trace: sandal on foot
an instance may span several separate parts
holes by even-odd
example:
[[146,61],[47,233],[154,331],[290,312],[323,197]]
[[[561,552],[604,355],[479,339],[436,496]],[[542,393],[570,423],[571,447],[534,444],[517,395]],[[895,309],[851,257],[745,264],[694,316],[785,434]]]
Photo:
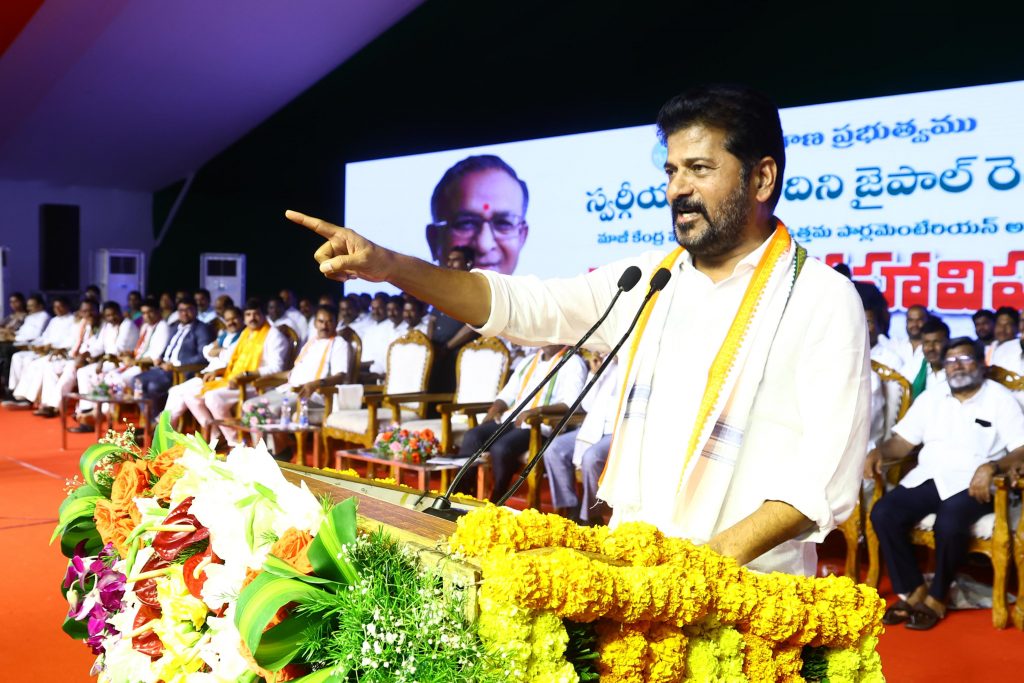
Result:
[[934,627],[943,617],[925,604],[920,604],[913,607],[908,620],[905,625],[905,628],[913,630],[928,630]]
[[886,609],[882,618],[882,623],[886,625],[896,625],[908,621],[915,607],[906,601],[901,599]]

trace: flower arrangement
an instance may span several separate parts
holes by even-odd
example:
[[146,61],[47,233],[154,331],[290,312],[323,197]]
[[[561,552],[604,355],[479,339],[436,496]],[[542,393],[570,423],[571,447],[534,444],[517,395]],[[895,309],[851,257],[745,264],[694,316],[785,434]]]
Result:
[[437,457],[440,453],[440,442],[430,428],[419,431],[410,431],[394,425],[392,428],[379,434],[374,443],[374,451],[382,457],[412,464],[424,464],[429,458]]
[[241,423],[251,426],[265,425],[273,420],[277,419],[278,415],[272,415],[269,399],[263,396],[258,396],[246,401],[243,405],[243,409],[241,419]]
[[153,450],[144,454],[126,439],[91,446],[81,459],[82,479],[73,482],[54,535],[70,560],[63,586],[70,608],[64,631],[86,642],[98,657],[94,669],[102,683],[204,683],[301,680],[307,683],[326,681],[499,681],[501,665],[483,645],[459,598],[449,596],[436,569],[427,569],[413,552],[382,533],[358,534],[354,498],[339,504],[317,500],[305,487],[289,483],[264,447],[234,449],[226,458],[216,455],[202,439],[173,433],[164,414],[155,433]]
[[[805,680],[882,681],[880,661],[875,650],[885,604],[873,589],[844,577],[817,578],[754,573],[703,546],[665,536],[649,524],[627,523],[610,532],[606,527],[579,527],[563,518],[530,510],[518,514],[488,505],[463,517],[450,541],[451,550],[481,558],[484,578],[480,600],[482,624],[489,622],[488,610],[500,616],[514,609],[522,620],[552,613],[568,623],[593,624],[598,638],[597,668],[602,681]],[[527,657],[510,680],[540,680],[540,676],[561,676],[566,660],[543,663]],[[507,641],[511,636],[528,653],[527,630],[510,628],[494,645],[505,651],[517,649]],[[810,679],[816,664],[819,677]]]

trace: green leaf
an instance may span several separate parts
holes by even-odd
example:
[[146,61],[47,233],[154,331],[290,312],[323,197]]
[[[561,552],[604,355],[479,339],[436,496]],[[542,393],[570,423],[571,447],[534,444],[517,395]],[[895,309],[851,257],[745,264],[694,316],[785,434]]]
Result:
[[84,557],[98,554],[104,545],[93,520],[81,519],[67,528],[61,537],[60,545],[62,554],[69,559],[74,556],[75,548],[84,539],[86,543],[83,552]]
[[342,546],[354,544],[356,537],[356,498],[350,498],[333,507],[322,523],[317,535],[309,546],[308,557],[316,575],[328,578],[341,583],[352,584],[358,580],[358,573],[343,551]]
[[102,496],[87,496],[66,500],[61,506],[57,525],[50,539],[50,545],[60,535],[64,534],[67,528],[80,519],[93,520],[96,503]]
[[292,579],[286,579],[264,572],[242,590],[238,599],[235,617],[235,623],[243,640],[251,652],[255,653],[259,647],[264,630],[279,609],[288,603],[314,597],[321,590],[306,583]]
[[282,578],[296,579],[314,585],[322,585],[335,591],[339,586],[338,582],[316,576],[311,576],[300,573],[289,564],[277,557],[269,554],[263,566],[264,571]]
[[169,449],[171,445],[170,435],[176,432],[171,425],[170,418],[170,411],[165,410],[160,414],[153,436],[151,448],[152,452],[158,455]]
[[292,681],[292,683],[345,683],[350,669],[341,667],[328,667],[316,671],[300,678]]
[[263,633],[258,649],[254,653],[254,658],[261,667],[271,671],[278,671],[291,662],[303,647],[304,641],[303,635],[305,630],[315,623],[318,617],[310,614],[290,616],[280,623]]
[[126,453],[125,449],[115,444],[105,443],[95,443],[84,451],[80,459],[80,470],[86,484],[93,487],[101,494],[106,497],[110,497],[110,486],[103,485],[96,477],[96,467],[104,461],[107,457],[121,453]]
[[87,623],[83,621],[77,621],[70,618],[66,618],[61,627],[64,632],[73,639],[78,640],[86,640],[89,636]]

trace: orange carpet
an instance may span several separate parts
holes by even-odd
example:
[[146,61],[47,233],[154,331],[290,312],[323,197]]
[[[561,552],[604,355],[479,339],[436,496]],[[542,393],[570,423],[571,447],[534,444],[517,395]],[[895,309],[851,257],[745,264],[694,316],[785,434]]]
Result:
[[[0,621],[0,658],[9,673],[0,676],[0,680],[19,680],[37,683],[76,683],[92,680],[88,674],[93,658],[85,645],[72,641],[59,628],[67,609],[58,587],[66,564],[58,549],[47,545],[64,492],[64,481],[77,473],[78,456],[93,440],[93,434],[69,435],[69,449],[61,452],[58,420],[44,420],[25,412],[0,409],[0,541],[7,552],[0,566],[0,587],[3,609]],[[893,626],[881,639],[880,650],[887,680],[897,683],[1019,680],[1024,667],[1024,633],[1013,629],[998,631],[992,629],[988,610],[954,612],[933,631],[919,633]]]

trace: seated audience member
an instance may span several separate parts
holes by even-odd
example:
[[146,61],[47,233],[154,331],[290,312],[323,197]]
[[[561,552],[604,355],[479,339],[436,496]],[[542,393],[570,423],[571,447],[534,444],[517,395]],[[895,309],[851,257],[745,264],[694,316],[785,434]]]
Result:
[[0,330],[0,392],[4,401],[10,398],[9,384],[12,359],[17,352],[25,350],[40,339],[50,318],[41,295],[33,294],[26,299],[18,293],[9,297],[13,315],[17,314],[19,306],[23,314],[16,324],[7,325]]
[[986,347],[994,341],[994,335],[995,315],[991,310],[985,309],[980,309],[973,314],[972,319],[974,326],[977,340],[982,343]]
[[309,324],[306,316],[302,314],[298,307],[299,302],[294,292],[289,289],[283,289],[278,293],[281,299],[284,307],[284,314],[294,323],[293,327],[299,334],[300,342],[304,342],[309,334]]
[[[997,366],[1009,371],[1024,376],[1024,337],[1019,337],[1008,342],[1002,343],[993,355],[991,365]],[[1015,391],[1013,394],[1021,405],[1024,406],[1024,391]]]
[[[177,306],[184,302],[188,302],[195,303],[195,299],[193,295],[186,290],[179,290],[175,293],[174,300],[174,310],[167,319],[168,324],[172,325],[179,321],[178,315]],[[198,319],[198,307],[197,310],[196,319]]]
[[233,300],[229,295],[221,294],[215,300],[213,306],[218,319],[222,321],[224,320],[224,312],[227,308],[236,307]]
[[370,380],[382,379],[386,372],[387,352],[390,344],[394,339],[395,326],[388,315],[387,306],[390,298],[387,294],[379,293],[371,301],[369,313],[371,319],[361,327],[356,327],[358,321],[353,325],[362,340],[362,370]]
[[[894,588],[901,599],[887,610],[883,622],[887,624],[906,622],[908,628],[920,630],[931,628],[945,615],[947,592],[954,578],[954,571],[966,555],[973,523],[993,509],[990,488],[994,475],[1008,471],[1024,460],[1024,413],[1006,388],[986,378],[982,345],[965,336],[950,341],[943,355],[949,382],[928,389],[916,399],[903,419],[893,429],[894,434],[868,455],[864,473],[880,472],[881,462],[906,457],[920,444],[917,466],[875,504],[870,514]],[[927,585],[916,562],[909,532],[923,517],[935,513],[935,574],[931,586]]]
[[165,291],[159,295],[159,305],[163,319],[168,322],[169,325],[173,323],[170,320],[171,316],[176,314],[176,305],[173,297],[170,293]]
[[[614,358],[580,405],[587,413],[580,428],[558,435],[545,452],[543,457],[552,497],[552,504],[559,513],[584,524],[601,521],[601,515],[594,512],[598,482],[608,456],[615,419],[618,395],[618,361]],[[604,359],[595,353],[589,362],[591,374],[587,378],[588,383]],[[582,497],[577,496],[576,469],[582,472]]]
[[[320,295],[317,302],[317,306],[327,306],[333,309],[337,310],[338,303],[333,295],[326,293]],[[313,318],[315,318],[315,309],[313,313]]]
[[[883,365],[896,372],[899,371],[900,358],[882,341],[878,323],[881,316],[878,303],[862,296],[869,338],[870,359]],[[885,398],[882,382],[877,373],[871,371],[870,375],[871,389],[871,425],[868,449],[874,448],[884,434],[885,426]]]
[[[908,306],[905,317],[905,323],[906,339],[890,338],[888,346],[900,357],[899,371],[909,380],[913,380],[924,359],[922,344],[922,329],[926,322],[932,317],[926,308],[920,305]],[[908,376],[905,371],[909,368],[913,368],[913,372]]]
[[[118,353],[116,365],[104,364],[101,372],[100,364],[85,366],[78,371],[78,385],[80,393],[91,393],[101,382],[110,387],[129,392],[133,391],[134,381],[143,372],[158,364],[170,338],[169,327],[161,317],[158,302],[154,299],[148,299],[143,301],[140,307],[142,317],[137,339],[132,350]],[[87,424],[91,419],[92,405],[85,401],[81,401],[76,416],[80,424],[68,431],[85,433],[92,430]]]
[[84,291],[82,298],[94,301],[98,306],[101,301],[101,291],[97,285],[89,285]]
[[169,411],[172,424],[176,423],[184,414],[187,409],[186,398],[199,396],[204,383],[203,377],[208,375],[215,376],[218,371],[222,371],[227,365],[237,344],[244,326],[242,310],[230,304],[222,312],[224,327],[213,341],[203,347],[202,354],[208,362],[198,375],[180,384],[171,387],[168,393],[165,410]]
[[142,315],[141,308],[143,300],[142,294],[137,290],[133,290],[128,293],[127,302],[127,306],[125,312],[125,316],[134,322],[140,327]]
[[426,306],[424,302],[408,295],[404,300],[402,308],[402,320],[400,324],[396,326],[395,338],[402,336],[411,329],[419,330],[430,339],[432,328],[432,321],[426,314]]
[[[186,406],[204,430],[215,420],[224,420],[232,417],[232,412],[239,399],[239,385],[255,377],[269,375],[283,371],[291,348],[289,340],[280,330],[269,323],[260,301],[251,299],[246,305],[243,313],[245,327],[226,367],[221,371],[210,372],[203,376],[204,383],[198,395],[185,397]],[[236,445],[236,430],[220,427],[226,441],[231,446]],[[252,390],[247,387],[247,394]]]
[[[525,420],[532,415],[562,412],[572,403],[583,388],[587,372],[586,364],[575,355],[556,375],[548,385],[531,400],[527,409],[520,413],[515,426],[499,438],[490,448],[490,460],[494,478],[494,487],[491,493],[491,500],[496,500],[508,489],[513,473],[529,446],[529,428],[523,426]],[[480,425],[467,431],[460,446],[460,456],[469,456],[479,449],[498,428],[510,411],[519,406],[561,358],[567,348],[561,345],[547,345],[536,351],[522,363],[499,393]],[[550,427],[543,427],[544,433],[550,433]]]
[[[100,358],[79,366],[76,372],[76,381],[72,383],[78,386],[81,393],[93,393],[101,382],[101,378],[111,371],[117,369],[122,359],[132,356],[139,337],[140,331],[131,319],[123,316],[120,305],[113,301],[108,301],[102,306],[101,349]],[[93,403],[82,399],[78,404],[77,417],[89,413],[93,410]]]
[[[49,354],[53,351],[63,348],[63,344],[67,343],[69,348],[75,341],[70,337],[76,320],[65,297],[56,297],[51,304],[55,317],[48,319],[42,334],[30,342],[27,350],[16,350],[11,359],[7,389],[7,398],[2,404],[7,407],[16,406],[24,407],[30,405],[33,401],[19,400],[14,397],[15,390],[21,381],[25,371],[32,362]],[[32,395],[37,395],[39,387],[37,385]],[[18,333],[24,332],[24,326]]]
[[269,414],[279,418],[284,405],[294,408],[301,399],[307,399],[307,414],[311,424],[322,424],[325,398],[316,389],[345,383],[349,369],[348,365],[350,348],[348,343],[336,334],[337,320],[333,306],[319,306],[314,319],[314,333],[303,347],[298,356],[285,384],[252,399],[248,399],[243,406],[243,413],[252,409],[251,402],[260,399],[268,401]]
[[943,350],[949,339],[949,327],[937,317],[931,317],[921,328],[921,342],[922,358],[918,366],[905,366],[899,371],[911,384],[913,398],[919,396],[924,390],[940,384],[946,380],[943,360]]
[[178,320],[169,330],[170,338],[158,364],[152,368],[141,373],[137,378],[141,383],[144,397],[153,399],[154,413],[162,412],[168,392],[173,383],[173,372],[175,368],[205,362],[202,350],[214,336],[210,327],[198,320],[194,300],[186,299],[179,303],[176,313]]
[[1015,347],[1018,341],[1018,336],[1020,321],[1020,313],[1015,309],[1009,306],[999,307],[995,314],[995,320],[993,330],[993,340],[986,349],[986,360],[989,365],[998,365],[994,359],[999,350],[1005,346]]
[[[312,300],[306,296],[299,299],[297,308],[299,313],[301,314],[307,327],[307,331],[312,330],[314,324],[315,312]],[[334,306],[331,306],[333,310],[337,311]]]
[[27,315],[25,296],[19,292],[15,292],[8,297],[8,305],[11,312],[0,320],[0,342],[8,342],[12,340],[23,323]]
[[77,387],[77,370],[86,365],[99,361],[103,356],[104,346],[102,319],[94,299],[82,299],[79,310],[79,323],[77,329],[77,340],[66,355],[54,356],[43,361],[37,361],[32,365],[42,367],[39,397],[39,407],[33,414],[48,418],[57,416],[62,397]]
[[291,316],[287,314],[282,300],[278,297],[272,297],[267,301],[266,310],[267,322],[274,327],[287,326],[296,334],[301,344],[304,339],[306,331],[305,322],[299,323]]
[[196,290],[193,297],[197,308],[197,319],[206,324],[211,324],[218,318],[218,313],[211,304],[211,295],[208,289],[201,288]]
[[337,307],[338,313],[337,317],[338,319],[337,331],[340,332],[344,329],[349,328],[353,330],[357,335],[361,336],[355,325],[359,315],[358,307],[351,298],[347,297],[341,299]]

